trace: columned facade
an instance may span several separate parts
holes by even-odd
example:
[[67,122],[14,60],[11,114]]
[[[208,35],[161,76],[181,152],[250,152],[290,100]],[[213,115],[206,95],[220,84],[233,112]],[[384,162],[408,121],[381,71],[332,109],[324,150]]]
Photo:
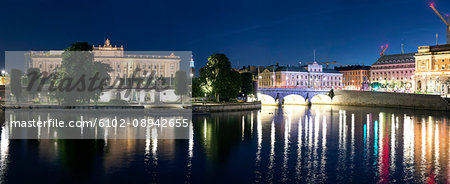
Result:
[[280,66],[270,66],[266,68],[263,72],[258,75],[258,88],[302,88],[325,89],[330,89],[334,88],[341,89],[343,86],[343,75],[339,72],[334,70],[328,69],[324,69],[315,62],[311,65],[308,65],[304,67]]
[[442,95],[447,95],[450,91],[449,89],[450,85],[450,45],[448,44],[446,45],[424,46],[418,47],[418,52],[415,56],[416,60],[416,72],[414,76],[415,90],[419,93],[437,94]]
[[[134,76],[136,78],[149,76],[150,74],[156,77],[160,77],[174,79],[176,71],[180,70],[180,63],[181,61],[180,56],[177,56],[172,53],[169,55],[156,55],[134,54],[125,54],[123,46],[112,46],[108,38],[103,45],[93,46],[94,61],[109,64],[112,70],[110,74],[113,83],[117,78],[130,78]],[[26,55],[30,57],[30,63],[28,63],[28,68],[38,68],[40,72],[49,74],[57,70],[57,68],[61,67],[62,59],[61,54],[65,51],[32,51]]]

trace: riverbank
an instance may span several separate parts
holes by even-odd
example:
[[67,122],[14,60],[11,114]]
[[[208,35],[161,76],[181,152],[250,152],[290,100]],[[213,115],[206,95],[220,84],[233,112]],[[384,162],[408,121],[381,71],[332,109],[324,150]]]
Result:
[[144,106],[140,105],[124,106],[117,106],[111,105],[107,106],[103,105],[88,105],[72,106],[52,105],[10,105],[6,106],[2,106],[2,110],[4,111],[6,109],[144,109]]
[[192,104],[192,112],[198,113],[205,112],[215,112],[234,111],[238,111],[251,110],[260,109],[261,107],[261,103],[259,102],[255,102],[251,103],[247,102],[248,103],[205,103],[207,104],[196,103]]
[[[162,105],[141,105],[119,106],[102,106],[104,105],[98,106],[93,105],[91,106],[87,105],[83,106],[71,106],[49,105],[16,105],[2,106],[2,110],[4,111],[7,109],[165,109],[163,108],[171,109],[175,109],[184,108],[180,105],[168,104],[164,104]],[[184,106],[187,109],[191,108],[193,113],[201,113],[231,111],[253,110],[261,108],[261,102],[255,102],[253,103],[204,103],[206,104],[200,103],[195,103],[190,106]]]
[[[331,99],[331,103],[317,103],[315,104],[325,104],[338,105],[357,106],[380,107],[398,108],[415,109],[432,110],[436,110],[449,111],[450,107],[447,101],[438,95],[413,94],[405,93],[380,92],[368,91],[361,91],[339,90],[335,90],[335,96]],[[314,105],[315,103],[311,103]]]

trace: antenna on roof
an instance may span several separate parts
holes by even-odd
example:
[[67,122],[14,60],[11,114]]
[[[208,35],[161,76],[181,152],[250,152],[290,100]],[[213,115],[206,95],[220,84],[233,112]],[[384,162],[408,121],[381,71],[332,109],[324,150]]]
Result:
[[314,54],[313,62],[317,61],[316,60],[316,55],[315,48],[313,52]]
[[438,45],[438,33],[436,33],[436,45]]
[[403,41],[402,39],[401,48],[401,54],[404,54],[404,50],[403,45],[404,47]]

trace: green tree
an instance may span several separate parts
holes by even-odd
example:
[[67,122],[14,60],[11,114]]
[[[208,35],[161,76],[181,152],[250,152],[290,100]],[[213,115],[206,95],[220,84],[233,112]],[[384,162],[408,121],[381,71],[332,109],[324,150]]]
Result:
[[182,104],[183,104],[183,96],[187,94],[188,92],[187,75],[185,71],[177,71],[175,75],[175,94],[180,96]]
[[216,101],[223,100],[228,100],[231,98],[236,97],[239,92],[241,84],[239,72],[232,70],[230,60],[223,54],[218,54],[216,53],[211,55],[208,59],[207,65],[203,67],[199,70],[201,86],[203,91],[207,94],[214,96],[216,99]]
[[63,93],[54,93],[58,96],[62,98],[63,104],[68,105],[83,103],[89,103],[91,99],[97,102],[104,88],[108,83],[110,79],[109,72],[112,71],[111,67],[107,64],[94,61],[94,56],[92,50],[92,46],[85,42],[77,42],[68,47],[62,55],[62,64],[55,75],[56,79],[55,85],[60,89],[56,90]]
[[241,82],[241,93],[246,94],[244,95],[249,95],[253,93],[253,77],[252,73],[248,72],[245,72],[240,74]]
[[93,69],[93,63],[94,59],[93,54],[91,51],[93,47],[86,42],[79,42],[73,43],[70,47],[66,48],[64,53],[62,55],[62,62],[60,70],[58,70],[58,77],[56,83],[60,88],[60,91],[64,90],[63,95],[63,104],[67,105],[71,105],[86,101],[87,95],[84,91],[76,92],[75,88],[76,89],[81,86],[74,84],[79,80],[86,80],[86,74],[90,74],[94,72]]
[[204,93],[205,94],[201,89],[201,82],[199,78],[193,78],[192,81],[192,97],[204,97]]
[[[41,78],[40,74],[40,69],[38,68],[31,68],[27,70],[26,81],[26,82],[24,83],[29,84],[27,85],[31,87],[26,89],[28,90],[26,90],[33,100],[39,92],[38,89],[42,78]],[[34,75],[38,76],[40,77],[33,81],[32,81],[31,77]]]
[[10,80],[10,84],[11,92],[15,97],[17,102],[19,102],[22,96],[22,80],[23,72],[20,70],[16,69],[12,69],[11,71]]
[[113,70],[109,64],[107,64],[99,62],[94,62],[93,65],[93,71],[94,69],[93,75],[90,76],[91,78],[96,76],[99,80],[94,82],[93,85],[95,89],[91,91],[91,94],[89,94],[90,98],[92,98],[96,104],[97,104],[102,92],[106,86],[107,86],[111,79],[109,72],[112,72]]

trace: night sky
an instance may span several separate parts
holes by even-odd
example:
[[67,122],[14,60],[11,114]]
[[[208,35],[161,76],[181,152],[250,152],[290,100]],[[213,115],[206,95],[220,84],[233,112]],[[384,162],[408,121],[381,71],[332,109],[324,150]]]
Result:
[[[207,62],[207,57],[213,53],[224,53],[229,57],[234,67],[246,65],[267,65],[275,63],[296,65],[300,61],[304,63],[313,61],[313,52],[315,48],[318,61],[325,61],[327,56],[332,60],[345,64],[361,64],[370,65],[378,59],[381,44],[390,44],[386,54],[401,53],[401,45],[403,41],[405,52],[417,52],[417,46],[435,44],[437,32],[439,36],[439,44],[444,44],[446,39],[444,24],[428,5],[432,1],[418,0],[361,0],[355,1],[349,0],[269,1],[264,0],[252,1],[247,0],[205,1],[170,0],[158,1],[115,1],[107,0],[50,1],[32,0],[28,1],[16,0],[0,0],[0,40],[1,62],[4,63],[4,51],[41,50],[65,49],[72,42],[85,41],[96,45],[103,44],[104,38],[110,38],[112,45],[123,45],[126,51],[192,51],[198,68]],[[450,12],[450,1],[442,0],[435,0],[436,8],[443,13]]]

